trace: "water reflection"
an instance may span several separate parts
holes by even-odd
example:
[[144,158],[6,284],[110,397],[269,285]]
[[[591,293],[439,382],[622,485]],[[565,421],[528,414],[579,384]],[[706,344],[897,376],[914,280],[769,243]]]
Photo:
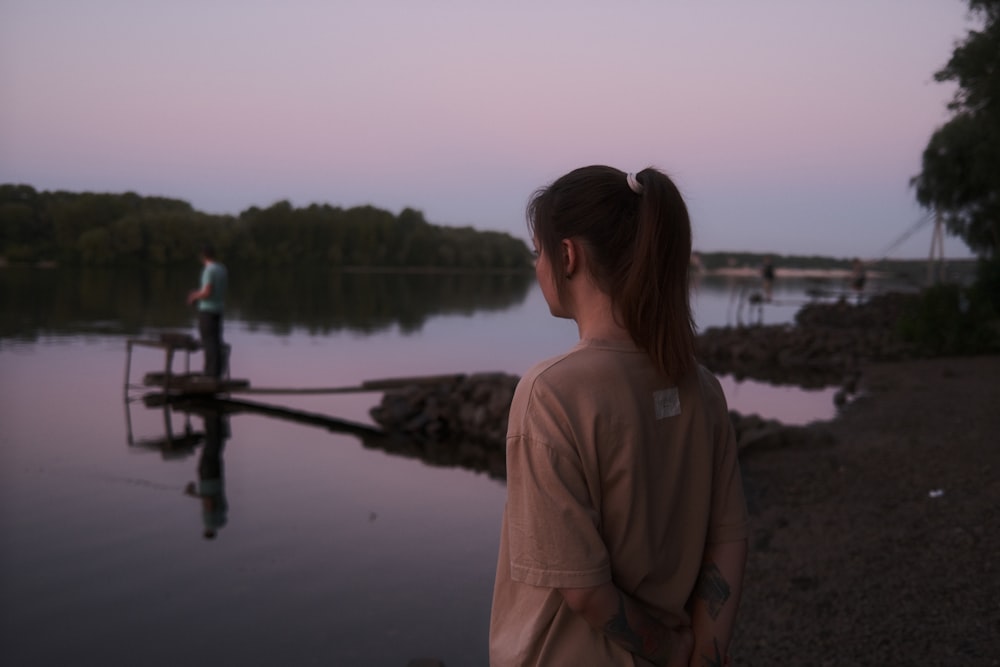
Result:
[[162,407],[163,435],[155,437],[137,438],[133,434],[131,405],[135,401],[126,396],[125,405],[126,431],[126,439],[129,446],[158,451],[165,460],[179,459],[191,456],[204,439],[204,432],[194,432],[191,421],[191,415],[185,413],[182,428],[179,432],[174,426],[174,415],[170,404],[159,400],[154,403],[148,401],[146,406]]
[[[231,435],[229,414],[219,406],[213,405],[211,401],[202,401],[198,404],[187,402],[175,410],[183,415],[183,425],[180,431],[174,428],[175,407],[172,397],[159,393],[150,393],[140,399],[131,399],[126,395],[125,405],[127,442],[129,446],[158,451],[164,460],[174,460],[189,457],[201,446],[197,467],[197,480],[187,484],[183,492],[188,496],[200,500],[203,534],[206,539],[214,539],[219,531],[228,521],[228,503],[225,493],[223,450]],[[148,408],[161,410],[164,430],[161,437],[135,439],[132,429],[131,405],[139,400]],[[195,430],[192,423],[193,418],[201,419],[202,431]]]
[[[732,276],[701,276],[692,281],[691,297],[700,331],[713,327],[749,327],[794,322],[796,312],[807,304],[833,303],[841,294],[832,288],[837,284],[831,279],[810,277],[798,278],[786,278],[773,284],[770,300],[765,294],[758,277]],[[888,289],[890,285],[882,281],[880,289]]]
[[[275,271],[232,266],[226,318],[244,320],[251,330],[264,329],[282,335],[299,328],[315,335],[343,331],[371,333],[397,326],[404,334],[419,331],[430,316],[505,310],[523,302],[534,280],[531,272],[487,273],[406,273],[342,272],[330,270]],[[0,340],[33,341],[44,335],[131,334],[155,328],[191,328],[195,312],[185,304],[185,296],[198,267],[193,264],[190,270],[87,269],[6,267],[0,270],[0,299],[5,311],[0,323]]]
[[[200,500],[203,534],[206,539],[214,539],[219,531],[228,521],[228,502],[226,497],[223,455],[225,444],[231,437],[229,413],[208,399],[195,403],[188,401],[177,407],[168,395],[153,393],[142,397],[141,401],[146,407],[162,410],[164,429],[163,435],[159,437],[136,439],[132,431],[131,405],[135,400],[125,399],[127,438],[129,446],[158,451],[165,460],[174,460],[189,457],[201,446],[197,467],[197,481],[188,482],[184,490],[185,495]],[[175,408],[183,417],[183,428],[179,431],[173,427]],[[195,430],[192,424],[192,418],[201,419],[202,431]]]
[[[391,432],[331,415],[317,413],[279,405],[220,395],[216,396],[168,395],[153,393],[143,397],[142,401],[148,407],[163,406],[166,437],[134,443],[159,450],[165,459],[190,455],[204,439],[198,478],[203,482],[207,479],[201,472],[215,470],[213,461],[218,460],[219,479],[221,484],[221,453],[224,441],[230,437],[229,418],[234,415],[253,414],[321,428],[333,434],[354,436],[364,448],[396,456],[418,460],[433,467],[465,469],[497,479],[506,478],[503,446],[483,440],[478,441],[462,435],[431,437],[414,437],[410,434]],[[171,415],[174,410],[185,415],[185,430],[179,434],[171,431]],[[203,434],[190,430],[190,415],[201,415],[206,422]],[[133,443],[130,431],[129,442]]]
[[200,499],[202,511],[203,535],[204,539],[214,539],[221,528],[228,522],[228,504],[225,492],[224,473],[222,451],[231,434],[228,417],[220,410],[210,410],[202,413],[205,442],[198,462],[198,481],[189,483],[185,489],[187,495]]

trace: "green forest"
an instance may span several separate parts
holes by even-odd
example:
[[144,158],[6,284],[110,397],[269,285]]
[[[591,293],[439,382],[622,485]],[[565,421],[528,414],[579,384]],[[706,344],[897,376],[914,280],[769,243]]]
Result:
[[235,216],[200,213],[185,201],[137,194],[77,193],[62,191],[39,191],[28,185],[0,184],[0,257],[9,263],[52,263],[81,266],[168,266],[197,261],[201,246],[212,244],[226,263],[271,267],[302,266],[347,268],[520,270],[532,267],[532,255],[524,242],[506,233],[435,225],[426,221],[420,211],[407,208],[397,214],[371,206],[344,208],[319,203],[298,209],[285,200],[264,208],[252,207]]
[[[397,215],[370,205],[345,209],[321,203],[298,209],[285,200],[264,209],[252,207],[235,216],[206,214],[181,200],[128,193],[121,194],[38,191],[29,185],[0,185],[0,263],[33,265],[50,264],[72,267],[169,267],[196,263],[203,245],[212,244],[223,261],[234,266],[394,270],[477,270],[530,271],[533,259],[526,243],[506,233],[435,225],[426,221],[420,211],[407,208]],[[700,266],[709,272],[728,267],[760,267],[765,254],[752,252],[700,252]],[[832,269],[849,267],[852,258],[772,254],[778,268]],[[868,266],[891,274],[926,273],[926,261],[883,260]],[[964,269],[967,262],[957,262],[951,267]]]

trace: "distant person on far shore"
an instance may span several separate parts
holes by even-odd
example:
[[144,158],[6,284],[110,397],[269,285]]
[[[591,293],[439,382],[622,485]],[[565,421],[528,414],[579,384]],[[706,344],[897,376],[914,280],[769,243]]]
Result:
[[852,270],[850,280],[850,285],[856,296],[857,303],[861,303],[863,296],[863,292],[866,281],[866,270],[864,264],[859,258],[854,258],[852,265]]
[[769,255],[764,257],[763,264],[761,268],[761,274],[763,290],[763,297],[765,302],[770,302],[772,299],[773,285],[775,278],[775,270],[772,258]]
[[201,275],[200,288],[189,293],[187,300],[189,305],[197,303],[199,315],[199,331],[204,357],[204,375],[216,379],[221,378],[228,362],[224,357],[223,342],[223,315],[225,298],[228,285],[228,273],[226,267],[217,260],[214,246],[204,245],[201,254],[203,269]]

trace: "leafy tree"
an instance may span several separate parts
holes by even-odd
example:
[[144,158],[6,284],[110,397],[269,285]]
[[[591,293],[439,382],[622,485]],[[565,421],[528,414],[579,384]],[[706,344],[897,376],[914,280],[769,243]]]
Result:
[[196,261],[199,248],[210,241],[227,262],[251,266],[308,266],[330,268],[381,268],[528,269],[532,263],[525,243],[507,234],[437,226],[427,222],[420,211],[406,208],[398,216],[370,205],[344,209],[325,204],[296,209],[289,201],[279,201],[264,210],[254,206],[236,217],[208,215],[194,210],[187,202],[156,197],[143,197],[133,193],[118,194],[55,192],[37,192],[29,186],[0,185],[0,256],[11,262],[35,262],[47,259],[91,266],[163,266]]
[[7,255],[14,254],[22,254],[29,251],[30,246],[35,239],[33,232],[35,227],[34,220],[34,212],[29,204],[13,201],[0,202],[0,219],[2,223],[0,227],[0,252]]
[[968,0],[970,14],[984,20],[982,30],[969,30],[963,41],[957,44],[949,61],[934,77],[938,82],[955,81],[959,87],[949,107],[954,117],[933,134],[923,154],[921,173],[912,180],[918,201],[924,206],[940,212],[949,231],[961,237],[972,250],[984,258],[996,257],[1000,242],[1000,0]]
[[77,251],[84,262],[88,265],[99,266],[110,264],[114,259],[111,236],[107,228],[103,227],[96,227],[87,230],[80,235],[77,244]]

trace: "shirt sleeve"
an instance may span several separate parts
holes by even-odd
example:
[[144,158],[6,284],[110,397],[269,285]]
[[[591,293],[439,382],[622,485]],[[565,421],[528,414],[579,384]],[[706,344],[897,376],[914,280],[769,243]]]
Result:
[[507,443],[507,525],[512,579],[526,584],[555,588],[591,587],[611,580],[608,552],[599,532],[600,516],[592,501],[580,459],[570,438],[566,420],[555,400],[545,401],[545,390],[531,385],[520,388],[513,404]]
[[747,511],[738,456],[738,448],[735,435],[724,394],[717,380],[713,379],[714,399],[712,409],[715,421],[715,467],[713,478],[711,517],[707,539],[710,544],[743,540],[748,536]]

